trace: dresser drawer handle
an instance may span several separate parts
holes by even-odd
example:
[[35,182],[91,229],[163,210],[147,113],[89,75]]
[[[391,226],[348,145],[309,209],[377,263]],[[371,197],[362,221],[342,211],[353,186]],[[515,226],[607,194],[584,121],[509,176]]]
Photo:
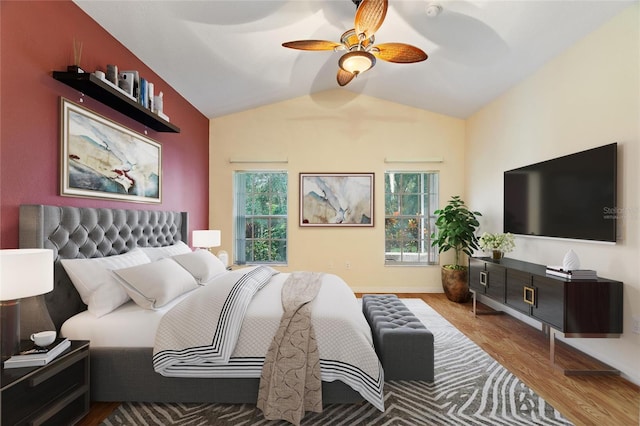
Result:
[[488,272],[484,271],[480,272],[480,284],[484,286],[487,286],[488,284]]
[[535,289],[531,287],[524,286],[523,289],[523,299],[525,303],[531,305],[535,305]]

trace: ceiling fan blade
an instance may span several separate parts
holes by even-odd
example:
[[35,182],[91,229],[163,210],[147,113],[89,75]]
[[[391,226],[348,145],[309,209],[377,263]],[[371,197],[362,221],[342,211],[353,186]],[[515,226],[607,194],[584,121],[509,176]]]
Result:
[[402,43],[384,43],[373,47],[370,52],[376,57],[385,61],[396,63],[413,63],[426,60],[428,56],[424,51],[414,46]]
[[388,0],[363,0],[358,7],[355,17],[355,29],[358,36],[364,39],[370,38],[380,27],[385,19],[388,7]]
[[338,68],[337,79],[337,81],[340,86],[344,86],[354,79],[356,75],[352,73],[342,70],[344,69]]
[[282,43],[283,48],[284,47],[301,50],[317,51],[334,50],[337,48],[342,46],[342,44],[334,42],[322,40],[300,40],[298,41],[294,41]]

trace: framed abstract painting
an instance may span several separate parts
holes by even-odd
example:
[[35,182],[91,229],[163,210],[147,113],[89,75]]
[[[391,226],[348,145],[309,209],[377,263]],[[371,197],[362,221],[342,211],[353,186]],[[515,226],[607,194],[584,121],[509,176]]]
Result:
[[61,195],[66,196],[88,197],[147,203],[161,203],[162,179],[161,173],[162,151],[160,144],[115,122],[66,99],[61,97]]
[[300,226],[363,227],[374,227],[374,173],[300,173]]

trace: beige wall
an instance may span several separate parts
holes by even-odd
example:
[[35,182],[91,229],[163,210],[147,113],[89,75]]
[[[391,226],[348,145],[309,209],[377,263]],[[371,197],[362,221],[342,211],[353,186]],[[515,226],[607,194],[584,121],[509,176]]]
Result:
[[481,231],[495,232],[502,230],[502,171],[598,146],[618,142],[618,192],[620,215],[618,228],[619,242],[615,245],[564,240],[516,237],[516,249],[509,257],[544,264],[561,264],[564,254],[571,248],[577,253],[583,267],[597,270],[599,275],[624,282],[624,334],[621,339],[571,339],[571,343],[620,369],[636,383],[640,383],[640,335],[632,333],[632,315],[640,316],[640,228],[638,223],[640,198],[638,169],[640,162],[640,59],[639,8],[636,4],[547,64],[535,74],[474,115],[467,122],[466,161],[467,171],[465,185],[468,202],[483,213]]
[[[465,123],[461,120],[337,89],[210,120],[210,131],[210,227],[222,230],[222,248],[232,254],[232,171],[254,169],[287,170],[289,174],[289,266],[282,271],[311,270],[331,272],[343,277],[356,292],[377,291],[442,292],[439,266],[411,267],[384,267],[384,172],[388,170],[438,170],[440,174],[441,205],[452,195],[463,194],[463,179]],[[298,224],[299,172],[375,172],[375,217],[374,228],[300,228]],[[385,158],[404,159],[443,157],[444,163],[386,164]],[[259,161],[288,159],[287,164],[263,163]],[[229,163],[231,157],[250,161],[246,163]],[[451,260],[444,254],[443,261]]]

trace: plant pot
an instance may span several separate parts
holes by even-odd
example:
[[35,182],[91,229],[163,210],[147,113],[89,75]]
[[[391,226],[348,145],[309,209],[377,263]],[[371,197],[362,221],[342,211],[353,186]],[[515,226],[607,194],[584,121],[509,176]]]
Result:
[[498,250],[493,250],[492,253],[492,259],[495,260],[499,260],[503,258],[504,254],[502,251]]
[[441,278],[444,292],[449,300],[458,303],[464,303],[470,300],[470,295],[468,279],[468,273],[467,269],[450,269],[442,266],[441,271]]

